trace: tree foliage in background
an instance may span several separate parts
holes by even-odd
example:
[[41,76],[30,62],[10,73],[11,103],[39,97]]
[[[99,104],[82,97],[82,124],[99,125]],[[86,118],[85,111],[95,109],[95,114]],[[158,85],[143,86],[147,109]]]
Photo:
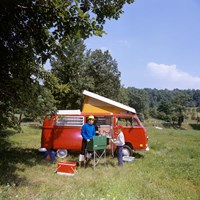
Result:
[[122,85],[118,94],[118,100],[117,101],[125,105],[129,105],[128,93],[126,88]]
[[179,127],[181,127],[182,123],[184,120],[184,113],[186,109],[186,106],[189,100],[190,100],[190,96],[187,94],[181,93],[180,91],[176,91],[176,93],[171,100],[173,107],[174,121],[176,120],[178,124]]
[[94,88],[90,90],[93,92],[111,99],[116,100],[118,99],[118,94],[120,90],[121,85],[120,82],[120,78],[121,74],[118,69],[118,65],[116,60],[112,58],[112,57],[108,51],[94,50],[96,51],[89,51],[87,54],[88,66],[86,70],[86,76],[92,77],[93,87]]
[[[56,98],[59,102],[58,101],[57,107],[61,109],[75,109],[80,108],[83,101],[83,96],[82,91],[85,89],[106,97],[113,99],[117,98],[120,88],[120,74],[117,63],[111,56],[108,51],[104,52],[100,50],[90,51],[92,50],[86,50],[85,46],[82,40],[72,40],[71,44],[61,50],[55,57],[51,59],[52,73],[59,79],[61,83],[69,85],[69,91],[61,99],[60,97]],[[53,95],[56,96],[56,94]]]
[[164,120],[168,122],[171,122],[172,120],[173,106],[171,101],[163,100],[162,100],[159,105],[157,109],[158,113],[157,114],[157,118]]
[[[169,90],[144,89],[147,91],[148,95],[148,102],[150,109],[150,115],[155,118],[161,119],[165,121],[175,123],[179,125],[181,127],[184,118],[189,118],[187,110],[189,109],[187,108],[198,108],[198,106],[200,102],[200,90],[183,90],[175,89],[171,91]],[[190,114],[190,118],[192,119],[196,118],[195,115],[196,110],[191,113]]]
[[141,89],[134,88],[132,87],[128,87],[127,90],[128,98],[129,102],[129,106],[135,108],[137,113],[142,117],[139,118],[144,119],[142,118],[147,118],[148,116],[148,111],[147,102],[148,98],[147,93],[145,90]]
[[199,107],[200,105],[200,90],[189,89],[187,90],[181,90],[177,89],[171,90],[166,89],[164,90],[153,89],[145,88],[144,90],[147,92],[148,96],[148,103],[149,107],[154,107],[154,106],[158,107],[161,101],[169,101],[175,96],[179,93],[181,93],[185,95],[190,97],[190,99],[189,99],[185,102],[187,107]]
[[[140,90],[133,87],[127,87],[129,88],[125,88],[127,94],[128,91],[128,98],[129,102],[128,104],[136,109],[137,112],[145,112],[145,119],[148,115],[154,118],[163,120],[169,122],[178,124],[180,127],[185,117],[186,118],[195,119],[197,118],[198,110],[200,103],[200,90],[181,90],[177,89],[171,90],[166,90],[168,89],[163,90],[144,88],[146,89],[139,89],[145,92],[144,98],[140,98],[144,95],[142,95],[137,92]],[[188,114],[187,110],[190,108],[194,108],[194,111],[192,113]],[[143,103],[141,102],[145,99]],[[137,104],[136,102],[138,102],[138,106]],[[186,116],[189,115],[191,116]]]
[[0,91],[0,127],[6,125],[5,120],[10,116],[14,109],[18,109],[18,105],[25,105],[27,98],[36,100],[41,91],[39,86],[41,79],[45,78],[42,65],[45,63],[47,59],[57,52],[60,44],[64,47],[68,45],[68,42],[75,37],[79,37],[84,39],[94,34],[99,36],[104,33],[103,28],[106,19],[118,19],[123,12],[122,9],[125,3],[133,3],[133,0],[127,0],[113,1],[107,0],[103,1],[89,0],[54,0],[29,0],[25,1],[19,0],[2,0],[0,3],[0,51],[1,58],[0,67],[0,74],[1,78],[0,83],[1,86]]
[[82,91],[85,89],[92,89],[94,88],[94,84],[93,77],[88,76],[87,71],[88,66],[88,62],[85,55],[86,49],[83,41],[79,39],[74,39],[64,48],[61,47],[61,49],[51,60],[51,64],[52,68],[51,70],[52,74],[56,76],[60,81],[63,84],[67,84],[69,88],[68,92],[66,92],[63,96],[59,96],[54,92],[53,91],[54,96],[58,102],[56,104],[58,109],[76,109],[80,108],[83,98]]

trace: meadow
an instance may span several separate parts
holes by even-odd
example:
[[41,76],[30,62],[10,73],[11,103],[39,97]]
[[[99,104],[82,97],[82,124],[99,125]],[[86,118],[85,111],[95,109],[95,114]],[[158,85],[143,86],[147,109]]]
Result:
[[37,151],[40,146],[41,128],[26,125],[22,125],[23,133],[17,133],[13,130],[4,131],[1,135],[0,140],[0,199],[21,199],[44,200],[48,199],[71,200],[76,200],[80,199],[89,200],[122,200],[126,199],[135,200],[147,200],[151,199],[172,200],[181,200],[185,199],[200,200],[200,131],[189,128],[184,130],[169,128],[164,128],[160,130],[152,126],[147,126],[149,137],[149,142],[150,152],[134,153],[135,161],[124,164],[123,168],[117,167],[117,158],[108,155],[106,161],[106,167],[103,160],[93,169],[92,160],[87,168],[77,168],[75,176],[63,176],[55,173],[58,161],[78,161],[78,153],[72,153],[67,157],[63,159],[56,159],[53,163],[45,159],[42,153]]

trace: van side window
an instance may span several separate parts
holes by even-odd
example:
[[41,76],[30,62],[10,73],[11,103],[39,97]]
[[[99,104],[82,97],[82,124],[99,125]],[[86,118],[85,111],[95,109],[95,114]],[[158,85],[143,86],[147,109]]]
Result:
[[82,116],[58,116],[56,122],[56,126],[83,126],[84,122],[84,117]]
[[127,117],[122,118],[124,117],[119,117],[117,118],[116,119],[116,123],[117,125],[121,125],[125,127],[132,126],[132,119],[130,116],[129,118]]
[[95,125],[98,127],[100,127],[100,125],[111,125],[112,121],[111,123],[111,117],[101,116],[95,116]]
[[135,119],[137,118],[132,118],[132,125],[134,126],[138,126],[139,125],[137,120]]

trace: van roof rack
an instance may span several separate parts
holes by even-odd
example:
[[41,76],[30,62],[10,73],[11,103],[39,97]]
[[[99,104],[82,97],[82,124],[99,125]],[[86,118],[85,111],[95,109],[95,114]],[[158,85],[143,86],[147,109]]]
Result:
[[57,112],[55,112],[59,115],[70,114],[81,114],[81,111],[79,110],[57,110]]

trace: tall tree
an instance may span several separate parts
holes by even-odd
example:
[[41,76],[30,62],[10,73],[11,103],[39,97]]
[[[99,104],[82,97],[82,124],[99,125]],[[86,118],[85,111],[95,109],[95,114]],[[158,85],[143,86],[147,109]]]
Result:
[[174,119],[177,120],[179,126],[180,128],[184,120],[184,112],[186,109],[187,103],[190,98],[190,96],[184,93],[183,93],[179,90],[175,90],[175,94],[171,100],[173,107]]
[[168,122],[171,122],[172,120],[173,106],[171,102],[170,101],[162,100],[160,103],[160,104],[157,109],[158,113],[157,117]]
[[[70,40],[76,36],[84,39],[92,35],[100,35],[104,34],[103,27],[106,19],[118,19],[123,12],[122,9],[125,3],[133,3],[133,0],[127,0],[113,1],[107,0],[103,1],[89,0],[58,0],[54,1],[50,0],[29,0],[25,1],[19,0],[2,0],[0,3],[0,51],[1,58],[0,67],[1,68],[0,73],[1,78],[0,81],[1,88],[0,89],[0,112],[3,118],[9,114],[8,107],[17,107],[16,102],[22,104],[27,100],[22,97],[28,96],[33,86],[35,90],[37,88],[34,86],[39,84],[41,78],[44,79],[42,66],[50,56],[56,53],[59,47],[58,44],[67,45]],[[38,88],[37,95],[29,97],[34,99],[38,94],[40,90]],[[23,91],[23,95],[21,95],[21,91]]]
[[92,89],[94,86],[94,82],[93,77],[89,77],[87,74],[87,64],[88,62],[85,55],[86,49],[83,40],[78,39],[74,39],[64,48],[61,49],[51,60],[52,69],[51,70],[54,75],[59,79],[61,83],[66,84],[67,84],[69,88],[68,92],[63,95],[64,96],[59,96],[54,93],[55,98],[59,101],[58,102],[57,107],[60,109],[75,109],[80,108],[81,102],[82,104],[83,98],[82,91],[85,89]]
[[63,98],[58,98],[60,102],[58,106],[60,108],[75,109],[80,108],[83,100],[82,90],[86,89],[99,94],[105,96],[109,98],[116,99],[118,95],[120,87],[120,73],[118,70],[117,62],[112,58],[108,51],[103,53],[101,50],[91,51],[92,50],[86,51],[84,43],[80,40],[73,40],[73,42],[64,49],[51,60],[52,69],[52,73],[56,75],[61,82],[69,86],[69,91]]
[[87,76],[92,77],[94,85],[92,91],[97,93],[100,95],[110,98],[114,100],[118,100],[118,95],[120,91],[120,78],[121,74],[118,69],[118,65],[115,59],[113,59],[108,50],[104,52],[100,50],[96,50],[94,51],[90,51],[87,58],[88,59]]

